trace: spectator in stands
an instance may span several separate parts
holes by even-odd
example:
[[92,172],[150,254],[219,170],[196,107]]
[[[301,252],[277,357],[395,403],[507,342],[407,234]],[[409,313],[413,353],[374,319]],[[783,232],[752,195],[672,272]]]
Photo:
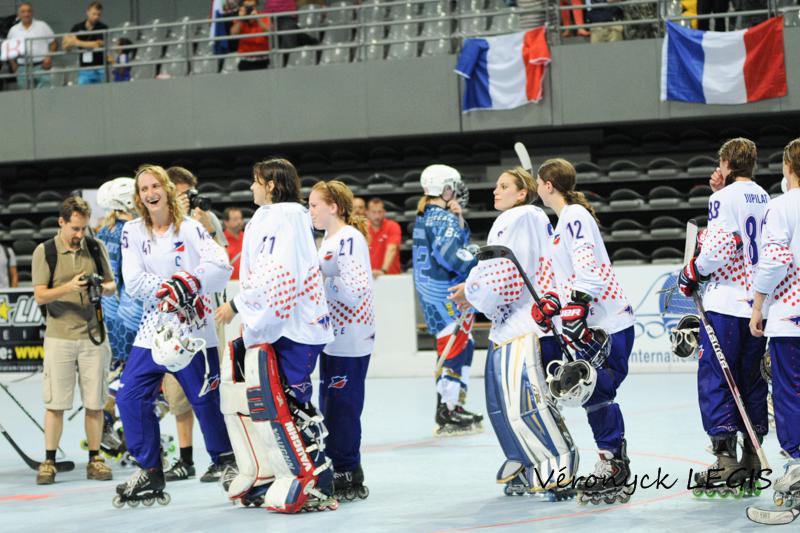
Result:
[[117,65],[112,71],[115,82],[126,82],[131,80],[131,68],[128,64],[135,60],[136,48],[132,46],[132,41],[126,38],[119,38],[116,43],[116,48],[118,52],[112,62]]
[[373,198],[368,202],[367,216],[369,223],[369,247],[372,272],[374,277],[386,274],[401,274],[399,251],[401,241],[401,228],[397,222],[385,218],[386,213],[384,203],[380,198]]
[[[273,13],[296,12],[298,8],[296,0],[265,0],[264,9],[264,13]],[[279,31],[299,29],[296,15],[290,15],[288,16],[281,16],[276,18],[277,30]],[[278,45],[280,49],[294,48],[298,46],[298,34],[292,34],[288,35],[280,35],[278,38]]]
[[363,198],[359,197],[355,197],[353,201],[353,215],[358,216],[366,217],[367,213],[366,204]]
[[[36,88],[45,88],[51,86],[51,76],[45,72],[52,68],[52,58],[51,53],[57,51],[57,44],[52,30],[47,23],[33,18],[33,5],[29,2],[21,2],[18,8],[17,15],[20,21],[10,29],[7,37],[9,41],[16,41],[14,47],[18,54],[16,58],[9,61],[11,71],[17,74],[17,83],[20,88],[33,88],[28,86],[28,72],[32,73],[32,86]],[[26,39],[32,40],[26,47]],[[26,57],[26,51],[30,52],[30,57]]]
[[[592,6],[588,11],[588,21],[591,23],[604,23],[622,20],[624,16],[621,8],[616,6],[598,7],[593,6],[613,3],[613,0],[593,0]],[[591,35],[591,43],[611,42],[623,40],[623,25],[619,24],[592,28]]]
[[[263,52],[265,55],[251,55],[242,57],[237,70],[242,71],[265,69],[269,66],[269,58],[267,54],[270,48],[267,35],[260,36],[243,38],[239,39],[238,50],[240,54]],[[270,21],[268,17],[259,18],[243,20],[236,20],[232,23],[230,31],[231,35],[259,34],[270,31]],[[238,17],[257,14],[256,0],[244,0],[239,8]]]
[[[581,25],[585,24],[583,9],[574,9],[570,10],[560,10],[562,24],[563,26],[576,25]],[[560,0],[560,6],[564,6],[569,4],[578,5],[585,3],[584,0]],[[587,37],[590,36],[590,31],[584,28],[577,29],[577,36]],[[563,38],[568,38],[572,36],[572,30],[565,30],[561,32]]]
[[227,250],[230,261],[234,269],[230,280],[238,280],[241,254],[244,235],[244,225],[242,213],[240,209],[235,207],[229,207],[225,209],[223,218],[224,230],[224,235],[228,243]]
[[[729,0],[697,0],[697,11],[698,15],[707,15],[713,13],[727,13],[729,9]],[[712,19],[707,18],[698,20],[697,28],[701,30],[711,30],[710,21],[714,21],[713,31],[726,31],[726,22],[724,17],[717,17]]]
[[88,6],[85,20],[74,25],[71,29],[71,33],[65,36],[62,43],[65,50],[71,50],[78,47],[82,52],[80,56],[79,64],[82,69],[92,67],[96,68],[78,71],[77,85],[95,84],[105,82],[104,56],[105,36],[103,32],[109,27],[99,20],[102,15],[102,3],[93,0]]
[[[649,4],[640,4],[626,5],[622,8],[625,21],[635,21],[648,19],[652,20],[657,18],[657,3],[651,3]],[[624,40],[630,40],[655,38],[658,34],[657,23],[647,24],[635,23],[637,24],[628,24],[624,26]]]
[[12,249],[1,244],[0,245],[0,288],[16,288],[18,285],[18,275],[16,257]]

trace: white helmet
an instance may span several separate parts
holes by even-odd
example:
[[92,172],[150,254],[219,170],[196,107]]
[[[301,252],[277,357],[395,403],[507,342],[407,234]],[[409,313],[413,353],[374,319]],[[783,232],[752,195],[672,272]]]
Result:
[[443,196],[444,192],[449,188],[455,193],[458,187],[462,182],[460,173],[452,167],[440,164],[435,164],[427,167],[421,172],[420,182],[425,195],[435,197]]
[[137,213],[134,202],[135,186],[135,179],[126,177],[120,177],[108,181],[102,184],[98,190],[97,195],[97,201],[99,206],[107,210],[120,211],[124,211],[133,214]]
[[682,317],[677,324],[670,332],[670,338],[672,353],[678,357],[685,358],[697,354],[699,345],[700,316],[693,314],[689,314]]
[[580,407],[587,402],[593,393],[597,382],[597,371],[585,358],[569,362],[558,360],[551,361],[548,365],[546,381],[550,392],[553,397],[559,404],[569,407]]
[[163,366],[172,372],[177,372],[188,366],[197,352],[201,351],[205,353],[206,341],[201,338],[195,338],[190,335],[191,328],[186,322],[182,322],[177,313],[160,313],[159,322],[153,341],[152,356],[155,363]]

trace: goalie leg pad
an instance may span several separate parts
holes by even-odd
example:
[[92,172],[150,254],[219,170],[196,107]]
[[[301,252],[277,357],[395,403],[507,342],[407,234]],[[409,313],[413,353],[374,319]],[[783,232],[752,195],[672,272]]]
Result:
[[310,403],[301,404],[293,397],[287,394],[279,368],[277,354],[272,346],[264,344],[256,347],[255,364],[250,364],[253,358],[249,350],[245,371],[248,403],[252,419],[268,450],[267,458],[275,475],[275,480],[266,493],[265,506],[271,510],[284,513],[295,513],[301,510],[310,495],[327,497],[332,491],[332,471],[330,462],[324,455],[324,439],[327,433],[321,416]]
[[537,339],[531,334],[514,340],[501,346],[493,346],[487,358],[486,377],[487,406],[490,418],[507,460],[498,473],[498,482],[507,482],[523,468],[530,487],[535,490],[555,488],[556,482],[565,483],[573,478],[578,469],[578,452],[558,410],[549,398],[541,362],[541,355]]

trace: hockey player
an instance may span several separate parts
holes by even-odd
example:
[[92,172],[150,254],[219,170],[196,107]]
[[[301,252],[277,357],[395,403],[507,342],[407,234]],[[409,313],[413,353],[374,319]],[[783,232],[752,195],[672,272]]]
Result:
[[[748,324],[752,312],[754,271],[759,260],[762,225],[769,196],[753,179],[757,161],[756,145],[748,139],[736,138],[725,142],[719,150],[720,167],[716,172],[724,181],[724,187],[709,198],[708,226],[702,238],[699,253],[686,264],[679,275],[678,286],[687,298],[697,290],[701,282],[709,281],[701,299],[739,391],[757,437],[761,441],[768,430],[766,394],[767,386],[760,372],[760,362],[765,350],[765,339],[752,336]],[[744,426],[705,329],[701,327],[698,373],[698,395],[704,430],[710,437],[716,461],[708,471],[696,473],[695,483],[709,495],[736,493],[753,471],[757,477],[761,466]],[[737,430],[745,434],[741,463],[737,460]]]
[[578,480],[576,486],[580,503],[626,502],[631,495],[625,487],[630,471],[624,435],[624,421],[619,405],[614,401],[617,391],[628,372],[628,360],[633,346],[635,321],[632,308],[618,283],[599,230],[594,210],[583,194],[575,190],[576,174],[574,167],[565,159],[549,159],[538,168],[537,191],[546,206],[555,211],[558,221],[551,240],[554,271],[558,295],[550,293],[542,298],[540,307],[534,305],[533,316],[544,325],[544,321],[557,317],[556,323],[566,344],[580,357],[594,349],[598,335],[592,328],[602,329],[609,337],[611,345],[607,360],[597,368],[596,387],[584,405],[600,456],[592,475]]
[[335,339],[325,347],[320,357],[320,379],[319,402],[329,433],[325,446],[334,468],[334,488],[336,497],[341,500],[365,499],[368,495],[360,459],[361,427],[360,419],[364,403],[366,373],[374,344],[375,332],[371,266],[367,239],[367,219],[353,215],[353,194],[344,183],[334,180],[327,182],[318,182],[312,189],[309,199],[309,209],[314,228],[326,231],[318,253],[325,284],[325,294],[330,312]]
[[[255,164],[252,189],[255,203],[260,206],[246,227],[240,266],[241,292],[217,310],[217,319],[228,324],[238,312],[243,323],[243,339],[231,345],[232,394],[223,393],[223,407],[239,465],[239,474],[229,488],[229,497],[263,506],[276,512],[293,513],[303,510],[335,510],[339,504],[333,497],[333,469],[324,452],[327,432],[321,415],[311,403],[312,393],[311,373],[323,348],[334,340],[327,307],[310,217],[300,198],[300,181],[294,166],[286,159],[271,159]],[[245,381],[247,402],[243,406],[241,384]]]
[[[783,159],[783,171],[787,192],[769,202],[764,220],[760,258],[755,275],[754,288],[755,292],[750,327],[751,332],[756,338],[769,337],[772,371],[772,389],[777,433],[781,447],[790,458],[786,465],[784,474],[774,485],[774,499],[777,506],[800,507],[800,425],[800,382],[797,378],[800,373],[800,285],[800,177],[800,139],[795,139],[785,147]],[[768,318],[765,328],[763,324],[764,307]]]
[[513,252],[526,270],[520,274],[512,261],[500,258],[483,261],[470,271],[465,283],[452,288],[451,300],[457,303],[462,310],[471,305],[491,318],[490,343],[486,366],[486,401],[491,422],[506,458],[497,475],[497,483],[505,483],[505,491],[508,495],[547,490],[557,499],[569,493],[568,488],[578,465],[578,454],[557,407],[548,401],[543,360],[548,362],[562,357],[561,350],[550,331],[546,332],[536,324],[530,313],[533,300],[520,275],[526,275],[532,282],[538,295],[549,298],[553,288],[552,261],[549,254],[552,226],[543,210],[531,204],[535,198],[535,183],[531,175],[522,168],[514,168],[501,173],[494,191],[494,207],[502,212],[492,226],[487,241],[487,245],[504,245]]
[[[144,302],[144,315],[122,377],[117,399],[128,448],[142,468],[128,482],[117,487],[118,504],[151,499],[162,492],[165,482],[161,462],[159,426],[153,404],[165,373],[170,369],[184,388],[197,416],[204,436],[206,448],[215,463],[230,462],[233,457],[220,408],[217,388],[219,375],[216,332],[212,320],[213,301],[209,296],[224,289],[232,271],[224,250],[215,243],[199,223],[183,215],[177,203],[175,189],[163,168],[146,164],[137,171],[135,204],[141,217],[125,224],[122,235],[122,271],[127,293]],[[205,344],[205,353],[198,351]]]
[[413,271],[415,286],[429,332],[436,337],[437,353],[441,357],[452,335],[456,335],[446,356],[441,374],[437,376],[437,402],[435,435],[467,434],[482,431],[482,416],[467,411],[464,407],[474,346],[470,331],[473,319],[471,314],[462,318],[455,305],[448,300],[448,289],[465,280],[469,271],[476,263],[477,246],[469,244],[470,231],[462,215],[462,207],[459,203],[459,193],[463,188],[460,174],[453,167],[437,164],[424,169],[420,177],[424,195],[419,201],[413,233]]

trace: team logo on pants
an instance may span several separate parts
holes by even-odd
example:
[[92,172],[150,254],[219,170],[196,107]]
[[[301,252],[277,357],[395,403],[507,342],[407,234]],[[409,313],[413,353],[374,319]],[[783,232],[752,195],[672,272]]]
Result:
[[346,386],[348,379],[346,375],[344,376],[333,376],[329,385],[328,386],[329,389],[342,389]]
[[800,315],[795,315],[797,316],[788,317],[783,320],[785,320],[792,323],[793,324],[798,327],[800,327]]

